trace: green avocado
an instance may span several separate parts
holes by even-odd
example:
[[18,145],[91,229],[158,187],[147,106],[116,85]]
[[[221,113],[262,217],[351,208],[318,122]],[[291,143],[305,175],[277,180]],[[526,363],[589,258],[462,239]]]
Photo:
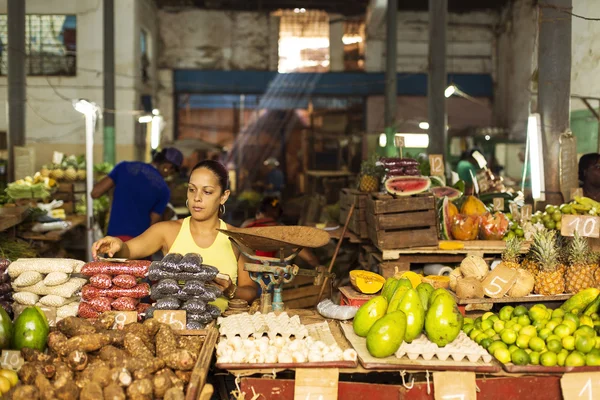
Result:
[[11,319],[7,312],[0,306],[0,349],[10,349],[13,332],[13,324]]
[[47,320],[42,315],[40,310],[35,307],[27,307],[18,317],[14,324],[14,331],[12,343],[15,350],[20,350],[25,347],[35,349],[43,352],[46,348],[49,330]]

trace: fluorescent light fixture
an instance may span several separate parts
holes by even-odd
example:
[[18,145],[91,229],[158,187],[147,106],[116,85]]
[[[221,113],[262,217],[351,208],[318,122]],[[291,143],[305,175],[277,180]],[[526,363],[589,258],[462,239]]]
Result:
[[138,121],[140,123],[148,123],[152,122],[153,116],[151,115],[144,115],[140,117],[139,116]]
[[424,133],[396,133],[396,136],[404,136],[404,144],[406,148],[427,148],[429,144],[429,135]]
[[155,116],[159,115],[160,113],[160,111],[159,110],[155,108],[155,109],[152,110],[152,114]]
[[381,133],[379,136],[379,146],[382,147],[386,147],[387,143],[387,137],[385,133]]
[[488,141],[491,139],[490,135],[485,135],[485,140]]
[[419,128],[424,130],[428,130],[430,126],[428,122],[423,121],[418,124]]
[[545,191],[544,170],[544,163],[542,151],[542,138],[540,114],[536,114],[529,115],[527,129],[527,144],[529,149],[530,163],[532,196],[534,200],[545,200],[544,191]]
[[342,39],[343,44],[348,45],[350,44],[361,43],[363,40],[361,36],[343,36]]
[[73,100],[73,106],[75,110],[81,113],[86,115],[95,113],[98,109],[98,108],[95,103],[89,101],[84,99],[80,99],[76,100]]
[[445,90],[444,94],[446,98],[448,98],[452,96],[456,91],[456,87],[453,85],[449,85]]
[[150,144],[152,149],[157,149],[159,145],[160,141],[160,136],[164,125],[164,121],[162,116],[159,115],[152,118],[151,129],[151,133]]

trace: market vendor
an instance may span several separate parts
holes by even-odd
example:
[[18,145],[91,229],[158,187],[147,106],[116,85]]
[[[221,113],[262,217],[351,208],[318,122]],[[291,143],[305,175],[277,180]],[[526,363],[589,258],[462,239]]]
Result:
[[600,201],[600,153],[589,153],[582,156],[579,161],[578,169],[578,173],[581,186],[583,189],[584,196],[591,198],[597,201]]
[[183,154],[175,148],[165,148],[154,155],[150,164],[135,161],[131,162],[125,161],[120,163],[105,177],[94,186],[91,193],[93,199],[99,198],[114,187],[114,191],[107,234],[126,241],[140,235],[152,225],[162,220],[164,212],[170,199],[170,191],[165,181],[167,177],[176,172],[183,162]]
[[216,229],[232,228],[219,218],[225,211],[225,203],[230,195],[227,169],[220,163],[212,160],[206,160],[199,163],[192,169],[189,180],[186,204],[190,212],[191,216],[181,220],[160,222],[152,226],[141,235],[127,242],[115,237],[106,237],[93,244],[92,251],[94,258],[99,254],[107,254],[111,257],[122,257],[130,259],[138,259],[147,257],[162,249],[163,253],[197,253],[201,255],[204,263],[218,268],[221,273],[230,276],[226,280],[217,278],[214,282],[222,288],[224,297],[220,298],[214,303],[223,310],[227,307],[227,299],[240,298],[251,303],[257,296],[257,286],[251,279],[248,272],[244,270],[245,259],[238,249],[233,247],[228,237]]
[[285,185],[285,180],[284,175],[280,168],[279,169],[280,163],[275,157],[271,157],[264,161],[264,165],[266,166],[268,173],[267,171],[265,190],[264,194],[267,196],[271,196],[281,198]]
[[461,157],[457,165],[457,171],[459,178],[465,182],[467,192],[471,191],[473,187],[473,179],[476,175],[479,169],[478,164],[473,155],[478,149],[472,149],[462,153]]

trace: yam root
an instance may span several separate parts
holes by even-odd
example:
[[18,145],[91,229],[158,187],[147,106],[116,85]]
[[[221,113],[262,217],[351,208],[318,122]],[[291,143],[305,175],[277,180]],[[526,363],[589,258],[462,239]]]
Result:
[[191,378],[192,371],[185,371],[177,370],[176,372],[175,370],[175,375],[182,381],[183,381],[186,386],[189,382]]
[[174,388],[171,388],[165,393],[164,400],[184,400],[185,398],[183,390],[177,387],[172,387]]
[[109,312],[105,313],[102,313],[92,324],[97,330],[110,329],[114,326],[115,320],[115,313]]
[[104,395],[103,399],[106,400],[125,400],[126,398],[125,393],[122,388],[118,384],[114,383],[110,384],[104,388]]
[[73,381],[70,381],[54,390],[57,399],[62,400],[79,400],[79,389]]
[[162,324],[153,318],[151,318],[144,321],[143,324],[146,328],[149,335],[152,337],[156,335],[159,329]]
[[198,355],[200,351],[204,342],[204,338],[201,336],[179,336],[177,339],[178,348],[187,350],[194,354]]
[[18,376],[20,381],[26,385],[32,385],[35,383],[35,379],[37,375],[44,375],[44,370],[45,364],[38,361],[30,362],[23,364],[23,365],[18,372]]
[[40,400],[52,400],[56,397],[55,393],[54,388],[50,382],[45,376],[41,375],[37,375],[35,379],[35,385],[38,390],[40,394]]
[[193,369],[196,359],[188,350],[178,350],[174,352],[163,358],[167,367],[171,368],[175,370],[180,370],[185,371]]
[[181,388],[183,390],[184,386],[185,386],[183,382],[176,375],[171,369],[166,368],[161,370],[156,373],[157,376],[163,376],[163,375],[169,378],[172,384],[172,386]]
[[64,362],[60,361],[55,364],[55,368],[54,385],[56,388],[60,388],[68,384],[68,383],[72,383],[74,377],[73,372]]
[[135,323],[126,325],[123,329],[124,334],[130,333],[134,335],[139,337],[150,351],[154,354],[154,341],[152,340],[147,327],[144,324]]
[[132,381],[132,378],[130,372],[126,369],[121,367],[119,368],[113,368],[110,373],[112,381],[117,384],[121,386],[126,387],[130,385]]
[[111,343],[111,339],[109,335],[105,333],[95,333],[82,336],[78,336],[70,338],[65,345],[65,350],[66,354],[71,352],[77,350],[85,352],[91,352],[96,351],[107,345]]
[[23,358],[26,362],[38,361],[43,362],[47,362],[51,361],[52,357],[49,355],[43,353],[38,350],[25,347],[21,349],[21,354]]
[[24,399],[29,400],[40,400],[39,394],[39,390],[35,386],[31,385],[20,385],[22,386],[17,386],[13,394],[13,399],[18,400]]
[[[153,373],[165,367],[165,363],[164,360],[157,358],[130,358],[125,360],[124,367],[129,371],[133,373],[144,370],[150,371],[146,373]],[[135,379],[140,379],[139,377]]]
[[172,330],[168,325],[162,324],[160,327],[158,332],[155,337],[156,345],[156,353],[157,357],[165,359],[167,357],[171,354],[177,351],[177,341],[175,335]]
[[156,374],[153,378],[153,392],[155,398],[163,398],[167,390],[174,386],[170,376],[164,373],[160,374]]
[[67,364],[71,370],[76,371],[80,371],[84,370],[87,366],[88,362],[88,354],[79,350],[76,350],[69,353],[66,359]]
[[127,333],[125,336],[124,345],[125,349],[135,358],[153,358],[154,356],[150,349],[146,346],[141,338],[137,336],[132,333]]
[[96,333],[96,328],[87,320],[75,317],[67,317],[57,322],[57,326],[58,330],[66,335],[66,336],[71,337],[91,334]]
[[123,365],[124,360],[128,357],[125,351],[111,345],[102,347],[98,354],[99,358],[107,363],[110,367],[114,368]]
[[100,384],[92,381],[87,384],[82,388],[80,396],[80,400],[98,400],[104,397],[102,388]]
[[54,331],[49,333],[47,341],[48,346],[55,354],[63,356],[67,354],[65,351],[66,347],[66,344],[68,340],[67,336],[61,332],[57,331]]
[[153,390],[152,383],[150,379],[140,379],[142,380],[137,380],[132,383],[127,389],[127,395],[129,399],[134,400],[152,400]]
[[103,388],[108,386],[112,381],[111,371],[109,367],[105,365],[101,365],[94,369],[92,373],[92,381],[100,384]]

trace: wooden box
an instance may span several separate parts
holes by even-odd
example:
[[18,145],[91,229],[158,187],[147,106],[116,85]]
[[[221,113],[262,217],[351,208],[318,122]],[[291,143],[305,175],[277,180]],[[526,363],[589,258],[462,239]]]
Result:
[[351,286],[343,286],[338,289],[340,292],[340,305],[344,305],[358,307],[362,306],[365,303],[376,296],[376,294],[371,295],[363,294],[358,292]]
[[354,189],[345,188],[340,191],[340,217],[339,221],[341,225],[345,224],[349,211],[352,205],[356,205],[348,226],[348,229],[362,239],[367,239],[368,235],[366,217],[366,206],[368,194]]
[[369,196],[367,202],[367,217],[368,236],[380,250],[384,250],[437,245],[438,239],[437,221],[434,197],[430,194],[408,197],[394,197],[387,194],[376,193]]

